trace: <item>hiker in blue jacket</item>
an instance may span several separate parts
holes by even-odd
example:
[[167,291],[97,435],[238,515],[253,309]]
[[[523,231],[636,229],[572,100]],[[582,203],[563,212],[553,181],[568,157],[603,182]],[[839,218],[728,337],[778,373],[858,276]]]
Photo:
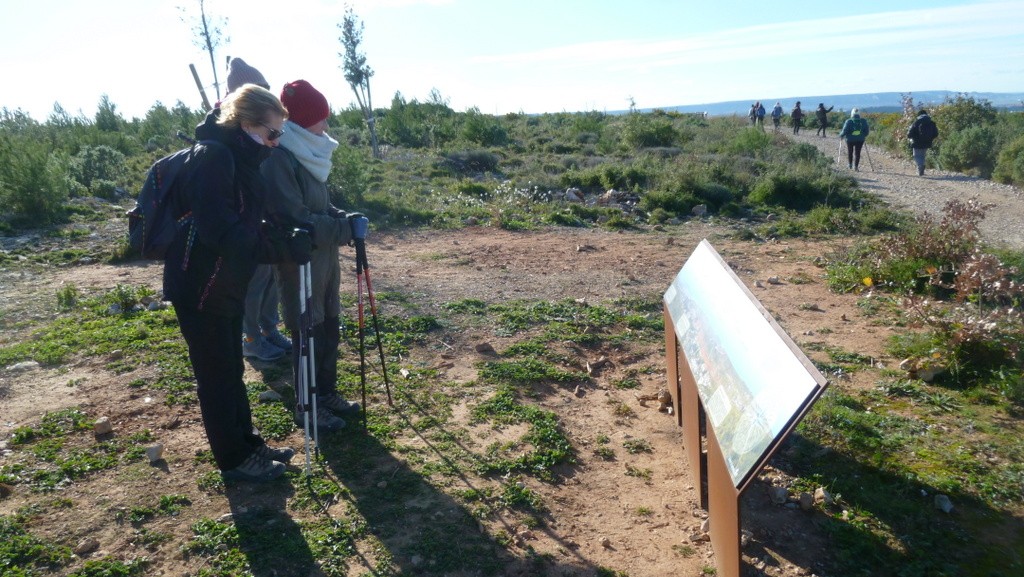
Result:
[[772,110],[771,115],[775,132],[778,132],[780,130],[781,120],[783,113],[783,109],[780,102],[777,102]]
[[862,148],[869,133],[868,121],[860,117],[858,108],[853,108],[851,112],[851,117],[844,122],[839,137],[845,141],[847,147],[848,167],[858,171]]

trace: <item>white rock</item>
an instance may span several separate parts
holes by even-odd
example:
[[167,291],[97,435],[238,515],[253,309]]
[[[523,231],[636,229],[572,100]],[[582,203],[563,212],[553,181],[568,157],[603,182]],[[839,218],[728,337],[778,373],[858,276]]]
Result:
[[95,435],[103,435],[111,433],[113,429],[112,423],[110,421],[108,417],[101,417],[95,421],[94,426],[94,431]]
[[814,493],[814,503],[823,503],[827,505],[831,505],[834,501],[832,495],[823,487],[818,487]]
[[38,369],[40,366],[38,362],[34,361],[23,361],[7,367],[7,370],[14,372],[23,372]]
[[788,502],[789,492],[785,487],[770,487],[768,490],[769,497],[772,503],[780,505]]
[[150,463],[154,464],[161,460],[163,453],[164,449],[164,445],[160,443],[156,443],[147,447],[145,451]]
[[281,394],[273,390],[266,390],[259,393],[258,398],[259,402],[279,402],[283,398]]
[[942,511],[947,514],[953,511],[954,507],[949,497],[945,495],[940,494],[935,496],[934,500],[934,504],[935,508]]

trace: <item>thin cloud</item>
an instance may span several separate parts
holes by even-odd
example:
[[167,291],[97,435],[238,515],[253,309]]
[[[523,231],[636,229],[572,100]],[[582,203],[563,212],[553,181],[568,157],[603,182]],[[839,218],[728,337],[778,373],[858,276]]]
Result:
[[542,64],[571,67],[599,64],[606,70],[636,68],[639,61],[646,70],[698,63],[732,62],[749,58],[751,54],[762,54],[776,58],[797,55],[847,52],[852,45],[861,53],[893,47],[926,45],[930,48],[949,48],[952,43],[989,42],[1021,35],[1020,18],[1024,10],[1024,2],[1003,2],[934,9],[899,11],[853,16],[754,26],[672,40],[650,41],[625,39],[584,43],[553,47],[549,49],[501,55],[477,56],[470,61],[477,64],[532,65]]

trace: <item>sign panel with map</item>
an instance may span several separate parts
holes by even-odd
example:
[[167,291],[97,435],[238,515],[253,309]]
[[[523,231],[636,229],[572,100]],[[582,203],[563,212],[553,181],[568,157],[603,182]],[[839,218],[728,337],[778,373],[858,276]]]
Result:
[[694,380],[709,423],[713,428],[734,486],[741,487],[767,456],[779,438],[821,393],[827,382],[728,267],[708,241],[704,240],[694,250],[664,295],[664,300]]

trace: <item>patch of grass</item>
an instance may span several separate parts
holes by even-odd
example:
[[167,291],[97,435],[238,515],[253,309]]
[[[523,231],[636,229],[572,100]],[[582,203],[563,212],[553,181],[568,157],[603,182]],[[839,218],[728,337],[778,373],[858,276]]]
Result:
[[623,441],[623,446],[627,452],[631,454],[648,453],[653,453],[653,449],[651,445],[647,440],[639,438],[631,438]]
[[585,382],[589,379],[585,374],[561,370],[553,365],[537,359],[528,358],[514,361],[494,361],[485,363],[480,369],[479,374],[480,381],[495,383],[505,383],[513,385],[526,385],[549,382],[560,383]]
[[82,568],[68,574],[68,577],[131,577],[144,574],[146,569],[150,564],[149,560],[145,558],[131,560],[126,562],[112,557],[106,557],[96,560],[87,560]]
[[696,550],[692,546],[688,545],[680,544],[676,544],[672,546],[673,552],[685,558],[693,557],[696,553]]
[[525,435],[513,444],[491,444],[479,460],[477,468],[481,473],[508,475],[514,473],[526,473],[546,481],[552,481],[555,477],[555,466],[575,462],[574,449],[562,430],[555,413],[520,403],[513,388],[507,385],[500,388],[493,397],[475,407],[472,413],[475,420],[494,423],[498,425],[526,423],[529,427]]
[[15,516],[0,516],[0,566],[15,571],[24,571],[13,575],[32,575],[39,571],[58,569],[68,564],[73,558],[70,548],[45,541],[31,534],[22,519]]
[[636,417],[636,413],[630,406],[625,403],[613,398],[608,398],[606,403],[612,407],[612,412],[617,418],[626,419]]
[[609,447],[605,446],[599,446],[593,450],[594,455],[606,461],[611,461],[615,460],[615,454],[614,450]]
[[630,464],[626,464],[625,471],[626,476],[634,477],[642,479],[647,483],[650,484],[652,480],[652,470],[644,468],[637,467]]

